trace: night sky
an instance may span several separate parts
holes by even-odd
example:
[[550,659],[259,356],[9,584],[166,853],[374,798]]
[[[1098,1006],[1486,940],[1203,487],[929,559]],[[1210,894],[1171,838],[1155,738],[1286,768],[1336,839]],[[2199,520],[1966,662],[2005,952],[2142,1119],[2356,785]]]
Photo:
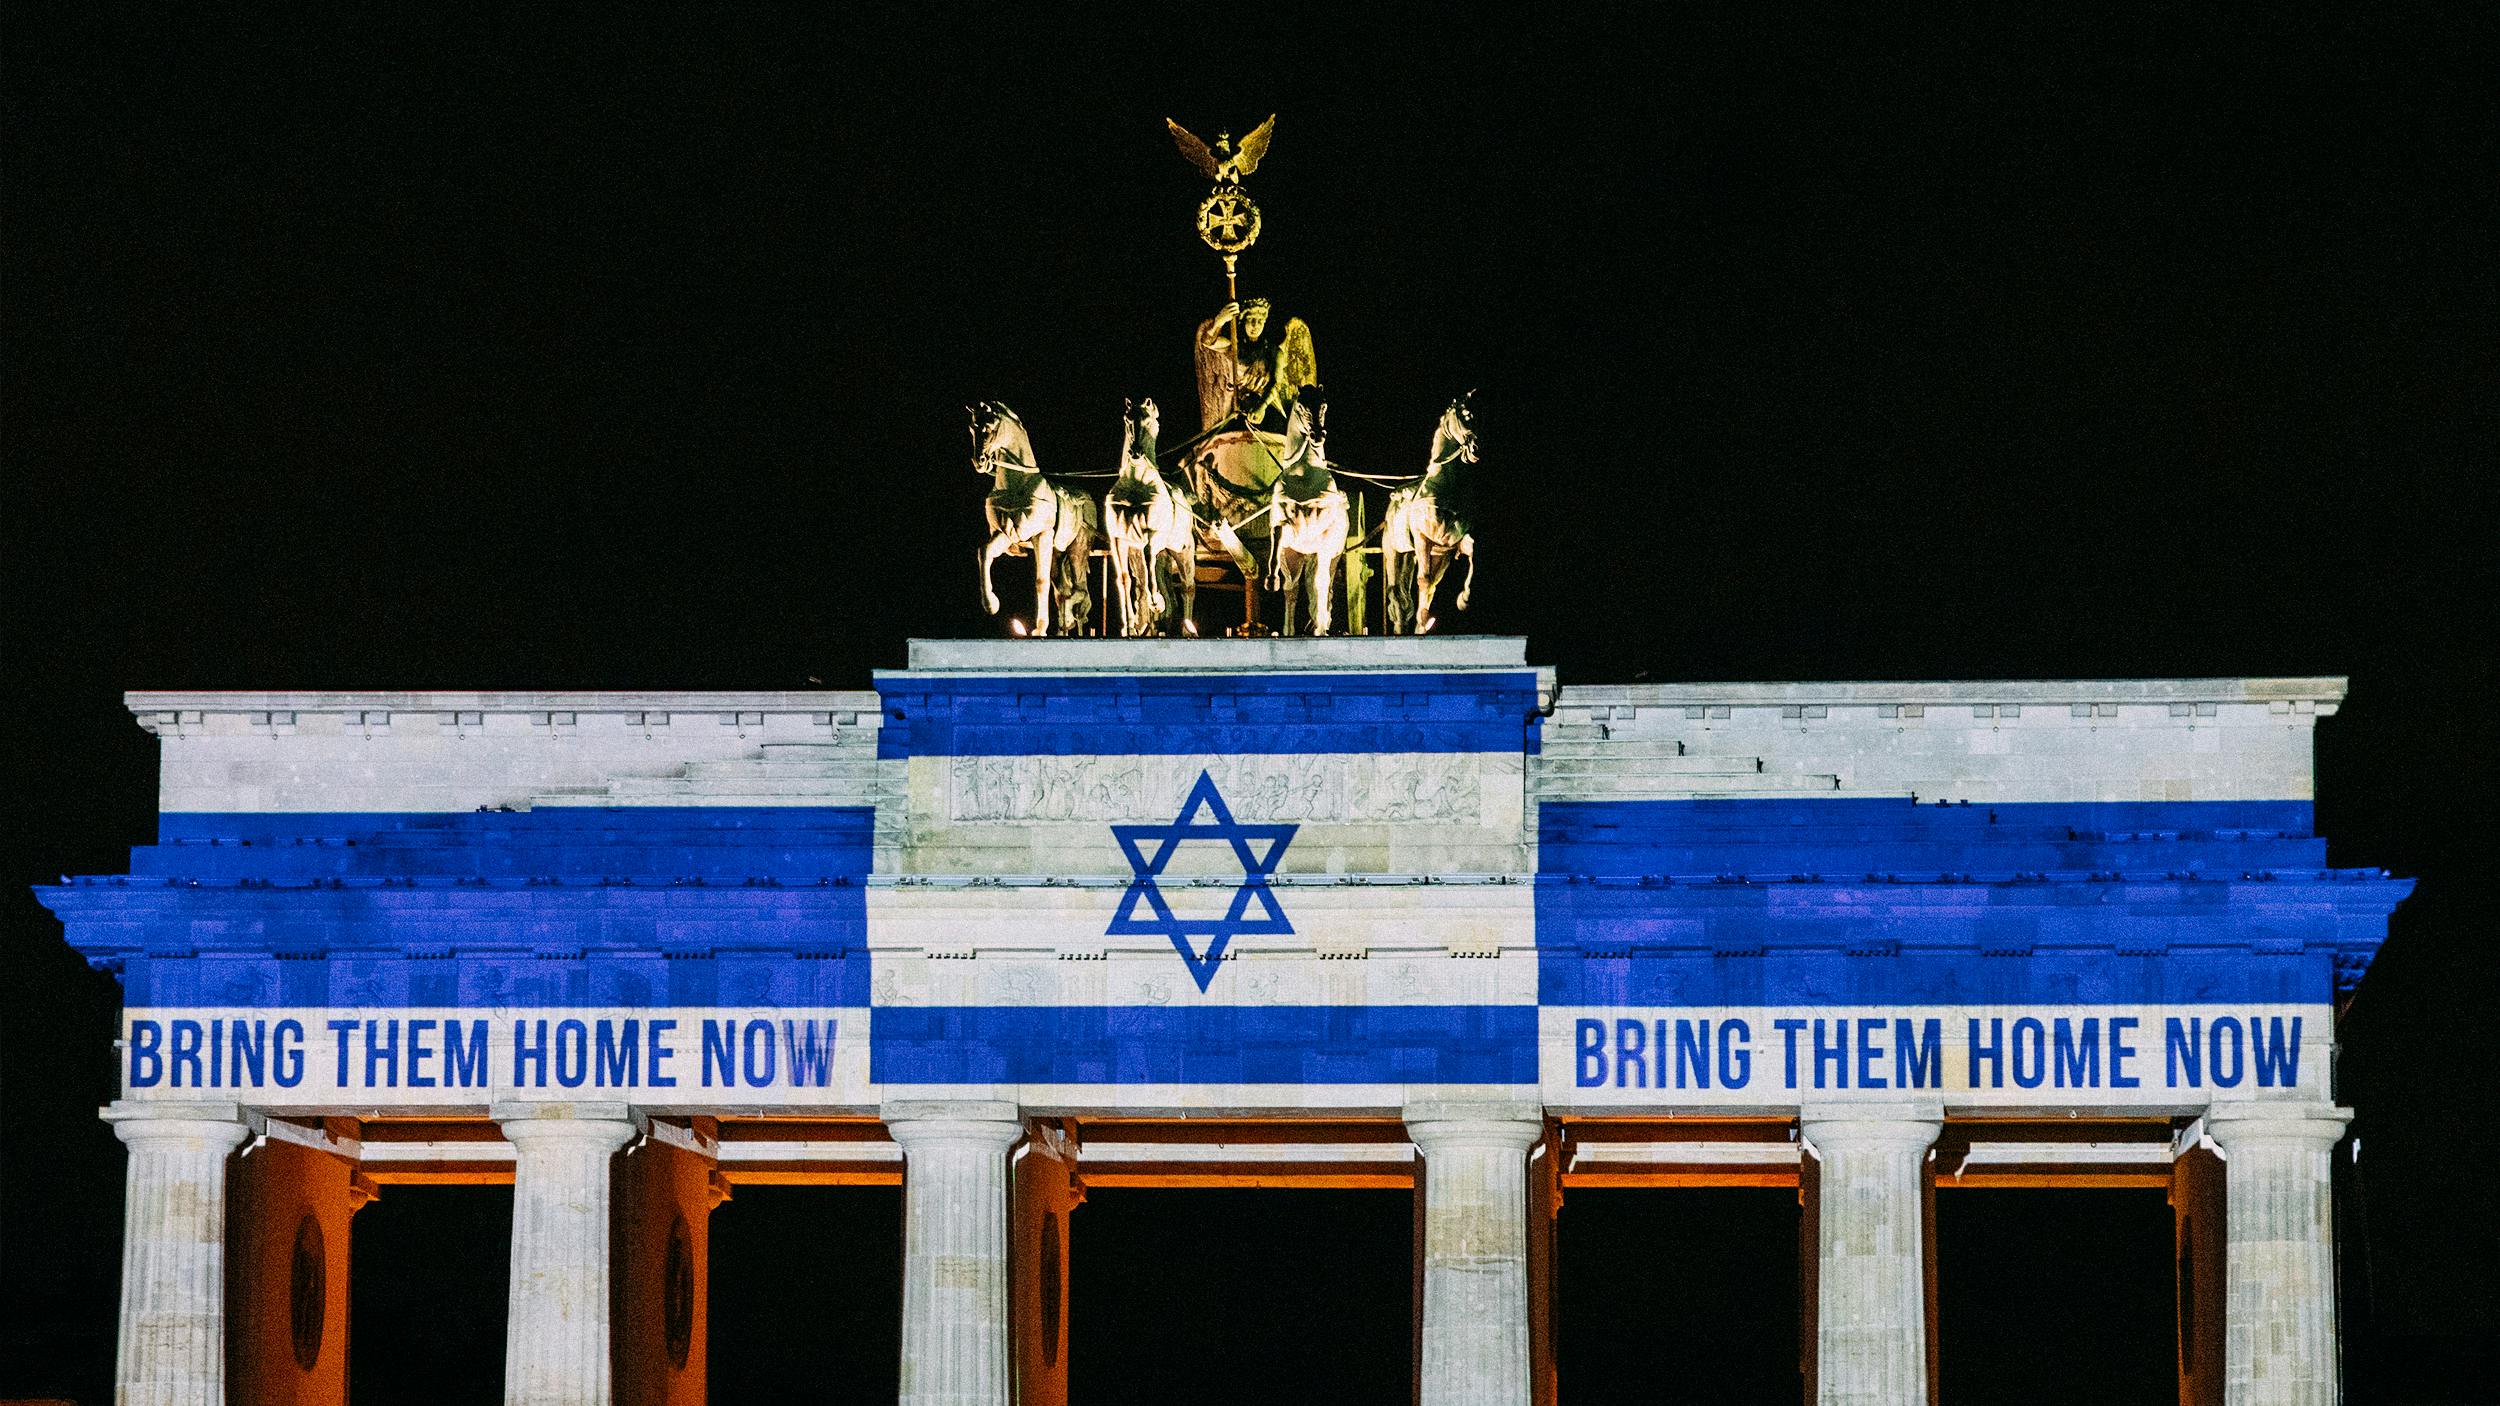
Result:
[[[428,5],[367,19],[9,5],[0,55],[0,425],[6,868],[0,875],[0,1393],[109,1398],[122,1154],[103,1124],[117,988],[71,956],[26,886],[120,867],[151,831],[154,746],[119,705],[129,688],[855,688],[914,636],[987,635],[970,572],[985,484],[967,469],[961,405],[996,397],[1023,413],[1045,468],[1114,468],[1122,399],[1153,394],[1171,427],[1190,418],[1189,330],[1222,300],[1221,269],[1189,229],[1203,183],[1169,148],[1165,115],[1205,133],[1281,114],[1243,284],[1314,327],[1337,463],[1379,473],[1420,468],[1438,408],[1477,386],[1486,500],[1472,631],[1521,635],[1567,682],[2350,674],[2350,701],[2319,729],[2320,822],[2336,861],[2422,877],[2346,1022],[2340,1087],[2365,1147],[2344,1203],[2349,1376],[2354,1401],[2487,1401],[2500,1382],[2493,863],[2493,530],[2500,421],[2500,13],[2486,6],[2286,8],[2246,24],[2024,5],[1840,25],[1772,12],[1617,15],[1535,33],[1424,10],[1371,19],[1245,6],[1216,29],[1129,20],[886,33],[823,6],[812,21],[549,7],[451,17]],[[1074,1219],[1079,1401],[1396,1400],[1409,1370],[1403,1196],[1105,1193]],[[1563,1383],[1570,1402],[1794,1399],[1794,1203],[1740,1192],[1641,1201],[1586,1194],[1563,1211]],[[1946,1401],[2168,1399],[2168,1214],[2151,1194],[1944,1197]],[[891,1391],[895,1202],[866,1192],[754,1196],[719,1212],[724,1403]],[[405,1192],[358,1220],[357,1401],[496,1399],[507,1192]],[[1314,1275],[1311,1249],[1342,1247],[1360,1269]]]

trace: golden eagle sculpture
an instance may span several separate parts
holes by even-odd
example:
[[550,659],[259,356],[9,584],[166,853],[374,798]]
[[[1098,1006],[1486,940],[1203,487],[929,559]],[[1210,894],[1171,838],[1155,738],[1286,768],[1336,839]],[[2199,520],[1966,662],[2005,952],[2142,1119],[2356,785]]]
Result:
[[1234,148],[1228,132],[1221,132],[1212,147],[1168,117],[1167,126],[1180,153],[1211,180],[1220,185],[1236,184],[1256,171],[1271,144],[1276,117],[1272,114]]

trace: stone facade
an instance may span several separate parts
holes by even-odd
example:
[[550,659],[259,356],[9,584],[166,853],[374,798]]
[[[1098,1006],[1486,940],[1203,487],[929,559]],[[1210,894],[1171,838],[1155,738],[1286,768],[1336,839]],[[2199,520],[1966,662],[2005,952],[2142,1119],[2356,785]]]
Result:
[[[2173,1158],[2228,1157],[2227,1197],[2183,1193],[2181,1217],[2227,1242],[2228,1294],[2205,1319],[2224,1347],[2182,1343],[2182,1380],[2244,1402],[2330,1400],[2333,1347],[2325,1154],[2342,1122],[2330,1085],[2336,1015],[2408,885],[2328,863],[2312,825],[2311,729],[2341,702],[2340,679],[1676,685],[1562,684],[1511,639],[921,642],[870,690],[754,694],[132,694],[129,706],[163,746],[160,834],[130,869],[42,891],[78,949],[125,980],[124,1097],[111,1114],[133,1152],[122,1371],[129,1400],[218,1401],[229,1358],[256,1399],[337,1400],[336,1362],[221,1304],[228,1149],[249,1143],[239,1207],[318,1228],[327,1280],[343,1291],[352,1206],[390,1179],[442,1168],[516,1183],[510,1402],[699,1401],[706,1214],[739,1178],[897,1180],[906,1185],[905,1400],[952,1405],[1064,1399],[1067,1226],[1089,1178],[1420,1186],[1421,1394],[1431,1404],[1548,1400],[1552,1206],[1570,1185],[1797,1184],[1812,1203],[1817,1396],[1845,1403],[1925,1400],[1931,1145],[1990,1175],[2167,1184]],[[233,1247],[253,1284],[304,1258],[259,1220]],[[2023,1119],[2106,1122],[2084,1142]]]

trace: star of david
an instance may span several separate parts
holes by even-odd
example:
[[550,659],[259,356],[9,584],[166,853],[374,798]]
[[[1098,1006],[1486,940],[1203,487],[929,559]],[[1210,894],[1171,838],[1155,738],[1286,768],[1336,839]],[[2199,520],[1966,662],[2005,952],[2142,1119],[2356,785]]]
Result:
[[[1175,820],[1170,825],[1112,825],[1112,831],[1134,872],[1106,931],[1108,935],[1160,934],[1169,938],[1202,992],[1208,988],[1229,943],[1235,936],[1292,934],[1293,930],[1267,881],[1298,828],[1292,824],[1249,824],[1237,823],[1209,775],[1202,771]],[[1182,842],[1220,841],[1230,845],[1244,874],[1221,918],[1184,918],[1175,914],[1156,882]],[[1205,938],[1204,948],[1192,947],[1192,937]],[[1202,811],[1213,815],[1210,821],[1195,820]],[[1254,904],[1264,916],[1248,916]],[[1149,916],[1138,914],[1142,903]],[[1154,843],[1151,855],[1143,846]]]

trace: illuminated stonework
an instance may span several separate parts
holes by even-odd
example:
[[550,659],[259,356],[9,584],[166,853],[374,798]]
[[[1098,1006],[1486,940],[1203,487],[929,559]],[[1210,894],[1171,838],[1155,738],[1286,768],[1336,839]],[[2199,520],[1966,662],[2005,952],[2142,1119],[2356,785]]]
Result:
[[[2338,679],[1563,686],[1513,639],[1448,639],[926,642],[866,691],[748,694],[151,694],[128,702],[163,748],[160,831],[129,871],[41,890],[77,950],[124,981],[123,1095],[109,1114],[131,1151],[122,1377],[131,1399],[210,1402],[281,1372],[337,1374],[350,1213],[378,1184],[449,1177],[514,1180],[512,1400],[582,1402],[629,1399],[700,1399],[707,1211],[741,1177],[907,1184],[906,1401],[1058,1401],[1066,1383],[1066,1229],[1088,1184],[1424,1184],[1422,1382],[1432,1404],[1549,1400],[1550,1206],[1572,1185],[1797,1185],[1817,1232],[1818,1391],[1828,1401],[1924,1401],[1924,1199],[1932,1185],[2171,1185],[2180,1206],[2192,1388],[2229,1374],[2235,1401],[2318,1401],[2334,1380],[2325,1157],[2344,1121],[2330,1081],[2338,1008],[2409,886],[2374,870],[2331,869],[2311,828],[2311,730],[2341,699]],[[217,1267],[228,1253],[260,1312],[227,1313]],[[1192,1119],[1187,1140],[1140,1141],[1140,1120]],[[225,1244],[227,1195],[250,1235]]]

